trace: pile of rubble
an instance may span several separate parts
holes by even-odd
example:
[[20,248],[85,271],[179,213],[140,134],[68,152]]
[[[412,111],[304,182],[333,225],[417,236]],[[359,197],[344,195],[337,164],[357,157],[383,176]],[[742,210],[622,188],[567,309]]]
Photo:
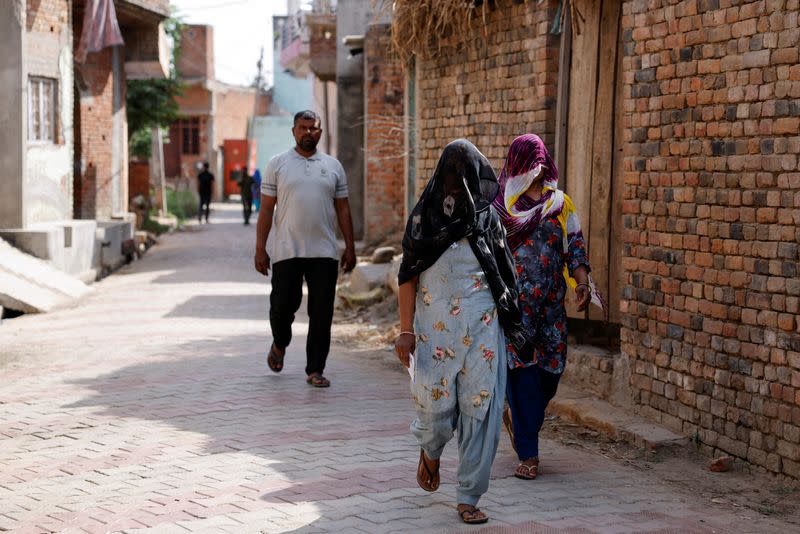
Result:
[[402,256],[397,254],[396,248],[389,246],[384,246],[376,249],[368,260],[359,261],[349,277],[347,283],[341,286],[338,293],[341,304],[345,307],[356,309],[372,305],[382,300],[391,293],[397,294],[398,290],[397,277]]

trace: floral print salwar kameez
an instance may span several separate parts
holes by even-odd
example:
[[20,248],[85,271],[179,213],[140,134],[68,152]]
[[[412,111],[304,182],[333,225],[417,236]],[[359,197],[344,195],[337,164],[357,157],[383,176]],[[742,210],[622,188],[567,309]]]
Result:
[[471,142],[461,139],[449,143],[444,149],[434,172],[410,214],[403,239],[403,257],[398,275],[401,330],[395,345],[400,361],[406,365],[413,351],[414,368],[411,389],[417,415],[410,427],[421,448],[416,481],[425,491],[435,491],[439,485],[439,459],[447,442],[458,433],[457,512],[464,523],[484,523],[489,518],[475,506],[488,488],[491,466],[498,446],[507,374],[507,342],[521,350],[526,342],[519,312],[513,261],[498,214],[491,205],[500,188],[496,176],[488,161]]
[[417,417],[410,427],[428,457],[435,460],[441,456],[444,447],[458,428],[459,463],[457,471],[457,493],[459,503],[475,505],[488,487],[489,475],[499,440],[500,419],[502,415],[507,367],[504,332],[499,323],[495,304],[483,271],[466,239],[462,239],[449,247],[433,266],[420,274],[415,315],[415,330],[417,337],[412,395],[417,409]]
[[568,288],[580,289],[584,300],[579,307],[591,302],[605,310],[604,302],[592,279],[579,219],[573,202],[558,186],[558,170],[541,138],[533,134],[526,134],[516,138],[511,144],[500,178],[500,191],[493,203],[506,229],[516,268],[518,295],[523,324],[532,340],[532,352],[523,355],[510,348],[507,396],[511,412],[515,448],[521,463],[514,476],[529,479],[536,478],[539,452],[538,438],[547,405],[555,394],[566,363],[567,343],[567,317],[564,303]]

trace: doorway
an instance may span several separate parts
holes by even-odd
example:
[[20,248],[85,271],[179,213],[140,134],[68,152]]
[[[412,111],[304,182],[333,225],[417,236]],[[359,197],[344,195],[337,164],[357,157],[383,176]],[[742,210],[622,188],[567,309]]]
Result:
[[[605,297],[608,305],[610,323],[617,326],[620,321],[619,305],[622,282],[622,149],[621,8],[621,0],[570,0],[564,2],[565,13],[559,62],[559,81],[556,138],[556,158],[564,182],[562,186],[575,203],[586,242],[594,282]],[[594,306],[586,312],[578,312],[572,302],[568,304],[568,315],[573,319],[600,321],[603,314]]]

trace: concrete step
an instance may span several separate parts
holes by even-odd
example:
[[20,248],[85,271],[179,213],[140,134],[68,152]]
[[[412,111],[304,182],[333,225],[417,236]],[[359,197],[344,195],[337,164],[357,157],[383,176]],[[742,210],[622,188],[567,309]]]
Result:
[[44,312],[73,303],[91,292],[92,288],[75,278],[52,266],[47,262],[20,251],[0,238],[0,306],[6,307],[29,313]]
[[562,383],[555,398],[548,405],[548,412],[615,438],[625,440],[637,446],[654,449],[677,446],[683,447],[689,445],[689,438],[675,433],[664,427],[653,423],[640,416],[633,414],[630,410],[615,406],[591,394]]

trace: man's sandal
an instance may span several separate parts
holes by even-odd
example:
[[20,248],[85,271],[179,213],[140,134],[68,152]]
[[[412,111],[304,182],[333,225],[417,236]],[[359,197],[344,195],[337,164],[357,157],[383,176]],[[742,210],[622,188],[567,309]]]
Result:
[[285,351],[283,355],[279,355],[274,344],[272,344],[268,355],[267,362],[270,369],[271,370],[276,373],[280,373],[283,368],[283,364],[285,353]]
[[469,524],[479,524],[486,523],[489,519],[487,515],[475,506],[467,504],[459,504],[457,508],[458,514],[462,522]]
[[319,373],[313,373],[307,376],[306,382],[311,385],[315,387],[321,388],[325,388],[330,387],[330,381]]
[[538,474],[538,469],[539,463],[537,458],[535,463],[530,465],[523,462],[519,464],[515,470],[514,475],[517,478],[525,480],[533,480],[537,478]]
[[419,486],[424,490],[429,492],[433,492],[437,490],[440,484],[439,465],[440,465],[438,460],[432,460],[435,462],[435,466],[432,470],[427,461],[427,457],[422,449],[421,450],[416,479]]

